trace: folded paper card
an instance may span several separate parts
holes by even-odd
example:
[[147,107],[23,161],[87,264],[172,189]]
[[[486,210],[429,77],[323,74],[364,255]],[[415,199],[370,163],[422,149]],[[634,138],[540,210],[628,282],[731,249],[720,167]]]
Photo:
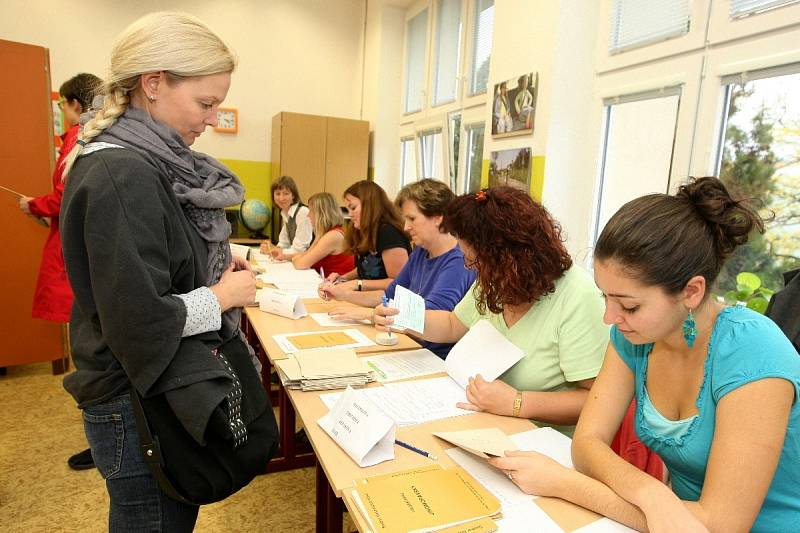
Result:
[[379,409],[360,391],[348,387],[331,410],[317,421],[326,433],[361,467],[371,466],[394,458],[394,444],[396,428],[395,423]]
[[233,243],[229,243],[229,245],[232,256],[241,258],[248,261],[248,256],[251,249],[247,246]]
[[299,296],[276,289],[263,288],[257,296],[259,303],[259,308],[263,311],[267,312],[295,320],[303,317],[308,314],[304,305]]
[[511,440],[504,432],[497,428],[487,428],[483,429],[475,429],[445,432],[434,432],[433,435],[449,442],[468,452],[483,458],[496,457],[504,456],[506,450],[516,450],[517,446]]

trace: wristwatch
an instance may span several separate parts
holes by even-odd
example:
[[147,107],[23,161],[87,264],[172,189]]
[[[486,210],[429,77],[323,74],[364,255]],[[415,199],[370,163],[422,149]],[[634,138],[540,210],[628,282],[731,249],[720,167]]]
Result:
[[357,291],[362,291],[363,289],[363,281],[360,279],[358,279],[356,284],[357,286]]
[[521,409],[522,401],[522,391],[517,391],[513,404],[512,417],[518,417]]

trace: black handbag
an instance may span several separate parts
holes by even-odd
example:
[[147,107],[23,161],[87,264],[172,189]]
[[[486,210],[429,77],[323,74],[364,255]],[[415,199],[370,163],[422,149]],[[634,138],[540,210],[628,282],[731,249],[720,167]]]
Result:
[[272,408],[246,345],[236,336],[218,349],[217,356],[233,379],[233,389],[222,403],[215,408],[204,435],[206,445],[201,445],[189,434],[171,408],[164,393],[142,398],[135,389],[130,393],[144,460],[166,495],[182,503],[200,505],[222,500],[247,485],[255,476],[264,472],[278,445],[278,430]]

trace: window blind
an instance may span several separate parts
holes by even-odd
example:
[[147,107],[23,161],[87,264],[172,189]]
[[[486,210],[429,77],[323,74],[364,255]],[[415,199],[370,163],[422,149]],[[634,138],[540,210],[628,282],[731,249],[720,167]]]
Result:
[[491,56],[493,33],[494,11],[494,0],[475,0],[475,14],[472,38],[473,53],[472,57],[470,91],[471,96],[486,91],[489,74],[489,65]]
[[791,4],[796,3],[800,0],[730,0],[729,13],[731,18],[739,18],[759,13]]
[[613,7],[609,53],[614,54],[636,48],[688,33],[690,24],[689,0],[660,0],[656,2],[649,0],[614,0]]
[[426,46],[427,41],[428,9],[425,9],[407,22],[406,83],[406,90],[404,106],[404,112],[408,113],[422,110],[422,94],[425,82]]

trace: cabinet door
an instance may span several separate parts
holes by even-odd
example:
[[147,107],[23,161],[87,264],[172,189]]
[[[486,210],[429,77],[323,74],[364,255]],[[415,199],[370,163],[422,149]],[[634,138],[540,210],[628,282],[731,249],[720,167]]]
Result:
[[369,130],[369,123],[365,121],[336,118],[327,118],[327,142],[325,191],[331,193],[341,204],[343,191],[353,183],[367,178],[368,170]]
[[303,201],[307,201],[308,197],[325,189],[326,117],[284,112],[281,116],[281,131],[279,163],[279,174],[273,173],[273,181],[277,180],[281,175],[291,176],[297,184]]
[[[10,104],[4,107],[4,125],[0,130],[0,163],[3,169],[3,185],[28,196],[39,196],[50,192],[54,164],[52,110],[50,91],[48,50],[42,47],[0,40],[0,99]],[[18,197],[0,190],[0,247],[4,252],[4,260],[0,262],[0,291],[3,301],[0,311],[0,321],[4,334],[0,349],[0,366],[61,359],[63,352],[60,324],[31,317],[32,304],[42,253],[48,230],[22,214],[18,206]]]

